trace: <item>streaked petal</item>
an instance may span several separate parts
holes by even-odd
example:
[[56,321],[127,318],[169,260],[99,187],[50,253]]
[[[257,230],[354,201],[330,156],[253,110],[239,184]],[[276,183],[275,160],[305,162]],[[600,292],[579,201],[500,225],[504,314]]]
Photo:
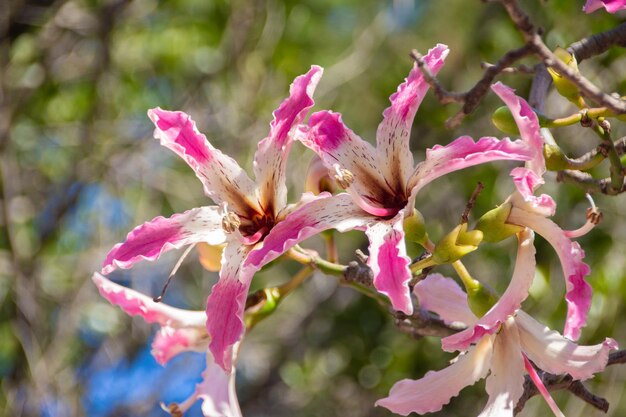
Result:
[[227,372],[231,371],[232,346],[241,339],[245,329],[243,318],[246,299],[250,284],[249,280],[245,283],[241,282],[239,278],[241,267],[251,248],[234,241],[228,244],[223,253],[222,260],[222,266],[218,283],[214,285],[207,300],[206,315],[206,327],[211,340],[209,348],[217,364]]
[[407,314],[412,314],[413,308],[408,284],[412,277],[409,268],[411,261],[406,252],[403,227],[403,216],[401,212],[394,219],[387,221],[380,221],[369,225],[366,230],[367,235],[370,243],[369,248],[368,266],[372,269],[374,279],[373,283],[377,291],[387,296],[390,300],[394,309],[401,311]]
[[152,298],[129,288],[124,287],[113,282],[98,273],[94,273],[92,280],[96,285],[101,295],[112,304],[118,306],[126,313],[131,316],[140,315],[147,323],[157,323],[163,326],[183,327],[204,326],[206,319],[205,314],[201,311],[195,311],[180,309],[161,303],[154,302]]
[[485,137],[476,142],[469,136],[462,136],[445,146],[436,145],[431,149],[427,149],[425,160],[418,164],[409,181],[409,188],[413,197],[424,186],[435,179],[451,172],[484,163],[500,160],[514,160],[525,161],[530,159],[533,155],[529,147],[521,140],[511,141],[507,139],[500,140],[490,137]]
[[125,241],[114,246],[107,256],[103,264],[102,273],[107,274],[118,268],[126,269],[130,268],[136,263],[142,260],[152,261],[158,259],[164,252],[195,243],[204,242],[214,245],[223,243],[226,238],[221,225],[221,217],[216,206],[200,207],[166,218],[160,216],[133,229],[127,236]]
[[[511,173],[514,183],[523,203],[513,203],[519,206],[524,205],[528,207],[527,209],[538,213],[546,217],[554,215],[556,208],[556,203],[549,195],[545,194],[538,196],[534,196],[534,190],[544,183],[543,179],[539,177],[530,169],[522,167],[512,169]],[[515,194],[512,198],[515,200],[519,198]]]
[[613,339],[607,338],[603,343],[591,346],[581,346],[562,336],[557,332],[549,329],[535,320],[523,311],[519,311],[515,319],[519,330],[522,348],[525,354],[541,369],[554,374],[570,374],[574,379],[583,380],[591,378],[595,373],[603,371],[607,363],[610,350],[617,349],[617,344]]
[[383,207],[388,195],[403,192],[402,190],[395,190],[391,189],[378,165],[376,151],[371,144],[361,139],[343,124],[340,114],[327,111],[321,111],[310,116],[308,128],[297,136],[298,140],[318,154],[333,177],[336,169],[348,170],[353,174],[354,182],[349,186],[349,190],[361,198],[355,200],[364,210],[375,215],[387,215],[386,210],[383,214],[375,209]]
[[423,280],[418,282],[414,288],[414,293],[418,298],[420,306],[425,309],[436,313],[448,324],[455,322],[461,322],[470,325],[474,324],[478,319],[472,312],[468,305],[467,295],[453,279],[442,276],[441,274],[436,273],[428,276]]
[[279,107],[274,113],[274,118],[270,125],[270,131],[269,136],[259,142],[254,161],[254,169],[258,186],[261,205],[268,211],[272,210],[275,215],[287,204],[287,189],[285,183],[285,170],[287,158],[292,144],[292,138],[290,134],[292,128],[303,120],[309,109],[314,105],[313,94],[324,70],[318,66],[312,66],[309,72],[297,77],[291,85],[289,98],[283,101]]
[[[172,358],[182,352],[187,351],[194,351],[198,352],[207,351],[209,339],[204,323],[200,326],[196,327],[176,328],[168,326],[163,327],[158,331],[153,340],[151,353],[159,364],[164,365]],[[204,316],[203,318],[206,322],[206,316],[205,312],[200,312]]]
[[[429,87],[416,63],[415,63],[408,76],[390,98],[391,105],[383,113],[384,118],[378,127],[377,134],[377,150],[380,166],[384,171],[387,179],[404,187],[413,168],[413,157],[409,146],[411,126],[415,115]],[[446,45],[438,44],[427,53],[423,60],[434,75],[439,72],[449,51]]]
[[565,231],[552,221],[538,214],[522,210],[514,206],[510,213],[508,222],[530,228],[547,240],[557,253],[562,267],[566,285],[566,298],[568,309],[564,333],[566,337],[576,341],[579,337],[581,328],[585,325],[588,312],[591,306],[592,288],[584,279],[590,272],[589,266],[583,262],[584,252],[578,243],[569,239]]
[[157,108],[149,110],[148,114],[156,127],[154,135],[162,145],[170,149],[186,161],[194,171],[202,183],[206,194],[218,204],[227,202],[230,208],[241,214],[246,214],[252,208],[260,212],[256,194],[256,185],[235,160],[216,149],[209,143],[205,136],[198,131],[194,121],[186,113],[178,111],[174,112]]
[[395,413],[407,416],[412,412],[420,414],[438,411],[454,397],[465,387],[473,384],[487,375],[490,367],[492,355],[492,337],[485,337],[479,344],[471,348],[466,354],[460,355],[454,363],[440,371],[430,371],[422,378],[418,380],[405,379],[398,382],[392,387],[388,397],[378,400],[375,405],[384,407]]
[[[328,193],[322,193],[298,207],[273,227],[269,234],[265,237],[261,245],[250,252],[244,263],[245,275],[251,278],[251,274],[258,270],[264,265],[273,260],[298,243],[324,230],[333,228],[341,232],[363,227],[374,218],[356,206],[349,195],[344,192],[333,197]],[[247,281],[246,277],[240,280]],[[309,194],[305,198],[310,198]]]
[[528,296],[528,291],[535,275],[535,249],[533,244],[534,234],[529,230],[518,233],[518,246],[516,262],[510,283],[504,294],[492,308],[471,327],[453,335],[442,339],[442,348],[447,351],[464,350],[486,334],[491,334],[497,331],[504,322],[518,311],[522,303]]
[[525,370],[524,361],[520,346],[520,338],[512,317],[503,324],[502,329],[494,339],[493,354],[491,362],[491,372],[486,381],[486,391],[489,396],[488,403],[478,417],[513,417],[515,406],[523,393],[524,377]]
[[626,0],[587,0],[587,1],[583,8],[583,12],[590,13],[600,8],[604,7],[608,13],[615,13],[618,11],[626,8]]
[[522,98],[516,95],[513,89],[499,82],[490,87],[500,97],[510,110],[520,132],[522,138],[529,146],[533,153],[532,158],[524,164],[537,175],[540,179],[546,170],[545,161],[543,154],[543,146],[544,142],[540,132],[540,126],[537,116],[533,111],[529,104]]

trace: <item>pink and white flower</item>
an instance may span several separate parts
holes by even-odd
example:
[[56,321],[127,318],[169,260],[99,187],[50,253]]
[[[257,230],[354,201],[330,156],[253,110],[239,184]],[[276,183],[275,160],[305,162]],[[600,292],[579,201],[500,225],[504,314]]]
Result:
[[587,0],[582,10],[586,13],[590,13],[600,8],[604,7],[608,13],[615,13],[626,8],[626,0]]
[[[535,265],[533,241],[533,233],[527,229],[518,234],[519,244],[515,272],[508,289],[500,300],[481,318],[476,317],[469,308],[466,295],[454,281],[439,274],[432,274],[416,285],[414,291],[422,307],[435,312],[446,322],[463,322],[468,325],[468,329],[458,334],[442,339],[442,345],[454,346],[463,353],[448,367],[440,371],[429,372],[419,380],[403,379],[393,386],[388,397],[379,400],[376,405],[383,406],[396,413],[404,415],[414,412],[421,414],[438,411],[464,388],[483,378],[487,378],[486,389],[490,399],[478,417],[513,416],[513,410],[523,392],[524,375],[527,370],[534,374],[534,369],[527,367],[527,358],[545,371],[556,374],[569,374],[576,380],[588,379],[605,368],[610,350],[617,348],[615,341],[607,338],[603,343],[592,346],[581,346],[540,324],[519,308],[526,295],[534,275]],[[554,412],[559,415],[559,410],[555,407]]]
[[[513,205],[507,222],[530,228],[543,237],[553,246],[560,260],[566,284],[566,298],[568,309],[564,332],[565,336],[576,341],[580,335],[580,329],[584,326],[591,303],[592,288],[584,279],[590,272],[588,265],[583,262],[584,252],[578,243],[570,239],[581,235],[562,230],[556,223],[547,218],[555,213],[556,204],[552,198],[545,194],[535,197],[534,192],[544,182],[542,177],[546,170],[543,152],[543,141],[537,116],[525,100],[515,95],[514,90],[498,82],[492,88],[508,106],[518,126],[522,138],[534,148],[534,156],[523,166],[510,171],[517,190],[505,201]],[[584,231],[589,231],[593,225],[590,221]]]
[[[410,260],[406,254],[403,225],[404,218],[412,215],[417,192],[428,183],[448,173],[472,166],[496,160],[527,160],[532,157],[531,148],[521,141],[500,140],[490,137],[482,138],[476,142],[471,138],[464,135],[446,146],[437,146],[427,150],[425,160],[415,166],[409,144],[411,127],[415,114],[429,87],[416,64],[415,64],[407,78],[390,98],[391,106],[383,112],[383,120],[378,127],[376,148],[363,140],[343,124],[340,114],[329,111],[316,112],[310,117],[308,125],[298,131],[297,139],[317,153],[336,180],[352,197],[356,206],[377,219],[367,225],[366,232],[370,243],[368,264],[374,272],[374,285],[378,291],[389,297],[394,308],[410,315],[413,309],[408,283],[412,277],[409,268]],[[426,55],[425,62],[435,75],[441,68],[448,53],[447,46],[439,44]]]
[[197,129],[193,120],[186,113],[166,111],[159,108],[150,110],[148,114],[156,126],[155,135],[163,145],[176,153],[188,163],[202,183],[206,194],[219,206],[200,207],[167,218],[159,217],[136,228],[128,234],[126,241],[115,246],[106,257],[102,271],[105,275],[117,268],[129,268],[142,259],[155,260],[165,251],[201,242],[216,245],[228,243],[223,252],[219,281],[213,288],[207,300],[207,329],[211,339],[209,347],[216,363],[227,371],[231,368],[232,348],[244,332],[243,316],[246,298],[252,277],[257,270],[299,242],[323,230],[330,228],[345,230],[361,226],[372,218],[351,205],[350,197],[344,194],[333,197],[325,192],[316,197],[306,194],[297,205],[287,205],[287,192],[285,182],[286,159],[293,141],[292,133],[296,125],[302,121],[314,103],[312,95],[322,74],[321,68],[314,65],[308,73],[296,78],[290,89],[290,95],[274,113],[269,135],[259,143],[254,162],[255,181],[232,159],[213,147]]
[[[150,297],[128,288],[116,284],[96,272],[92,278],[104,298],[112,304],[118,306],[126,313],[132,316],[139,315],[148,323],[156,323],[161,326],[153,341],[152,348],[152,353],[159,364],[164,365],[174,356],[185,351],[191,351],[202,352],[207,350],[209,339],[206,329],[206,315],[204,311],[193,311],[176,308],[160,303],[155,303]],[[201,407],[204,417],[241,417],[241,413],[235,390],[235,373],[234,368],[228,375],[216,364],[211,353],[207,351],[207,363],[206,368],[202,374],[203,381],[197,385],[192,395],[180,404],[169,404],[166,411],[183,413],[188,409],[198,400],[204,401]]]

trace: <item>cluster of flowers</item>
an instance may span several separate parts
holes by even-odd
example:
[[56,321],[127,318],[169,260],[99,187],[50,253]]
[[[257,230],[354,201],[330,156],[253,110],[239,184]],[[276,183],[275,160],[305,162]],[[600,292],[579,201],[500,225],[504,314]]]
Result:
[[[130,268],[140,260],[156,260],[163,252],[202,242],[212,245],[225,244],[219,279],[208,298],[206,311],[188,311],[153,302],[152,298],[115,284],[97,272],[93,278],[103,297],[129,314],[161,326],[153,343],[153,355],[162,364],[183,350],[208,351],[204,380],[187,401],[167,407],[173,414],[180,415],[200,398],[204,416],[241,416],[234,387],[234,364],[238,347],[245,330],[244,313],[249,286],[256,271],[302,241],[325,230],[364,230],[369,240],[368,264],[373,272],[375,290],[388,297],[394,309],[412,315],[415,295],[421,308],[437,313],[444,321],[465,323],[467,329],[441,340],[443,349],[462,353],[454,363],[442,371],[427,373],[421,380],[400,380],[378,404],[403,415],[438,411],[464,387],[486,376],[489,401],[480,416],[511,416],[522,391],[526,371],[551,401],[531,362],[542,370],[584,380],[605,368],[609,350],[617,346],[611,338],[596,346],[580,346],[575,343],[590,307],[591,289],[584,279],[589,272],[581,247],[572,240],[594,227],[591,221],[577,231],[565,231],[549,219],[557,207],[550,195],[534,195],[546,170],[538,118],[526,102],[502,83],[491,88],[508,106],[522,136],[516,141],[486,137],[476,141],[466,136],[427,150],[425,159],[415,166],[409,146],[410,129],[417,110],[429,87],[416,64],[391,99],[376,135],[376,148],[359,137],[343,124],[340,114],[329,111],[315,112],[302,124],[314,102],[312,96],[323,70],[316,66],[293,82],[289,96],[274,113],[268,136],[260,142],[254,159],[254,182],[235,161],[212,146],[187,114],[155,108],[148,113],[156,127],[155,138],[186,161],[203,184],[205,192],[217,205],[196,208],[167,218],[158,217],[132,230],[125,241],[115,246],[107,256],[101,273],[106,275],[118,268]],[[406,253],[404,224],[417,216],[414,205],[417,192],[431,181],[453,171],[497,160],[525,161],[511,172],[516,190],[497,210],[496,221],[483,229],[485,239],[517,235],[518,249],[514,273],[504,295],[477,309],[462,289],[451,279],[433,273],[410,289],[411,262]],[[520,310],[535,275],[534,233],[540,234],[553,246],[561,261],[567,292],[568,313],[563,336],[545,327]],[[285,181],[287,156],[294,140],[302,143],[317,153],[327,172],[346,192],[317,194],[305,193],[297,203],[288,205]],[[436,45],[424,59],[433,74],[440,70],[449,51],[445,45]],[[452,244],[462,246],[465,228],[459,228]],[[550,403],[558,416],[558,407]]]

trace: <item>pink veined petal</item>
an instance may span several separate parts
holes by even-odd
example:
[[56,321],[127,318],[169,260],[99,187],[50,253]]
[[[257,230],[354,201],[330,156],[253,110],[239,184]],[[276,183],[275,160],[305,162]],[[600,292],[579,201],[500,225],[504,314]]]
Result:
[[373,283],[378,292],[387,296],[390,300],[394,309],[412,315],[413,307],[408,284],[412,277],[409,267],[411,261],[406,252],[406,247],[404,239],[403,222],[404,218],[402,212],[390,220],[376,222],[367,226],[366,233],[370,242],[369,249],[368,265],[372,270],[374,278]]
[[114,283],[98,273],[94,273],[92,279],[102,296],[112,304],[118,306],[127,314],[133,316],[140,315],[147,323],[157,323],[163,326],[184,327],[203,326],[207,318],[202,311],[195,311],[180,309],[161,303],[154,302],[152,298],[133,290]]
[[510,172],[517,190],[530,210],[534,211],[546,217],[554,215],[556,208],[556,203],[548,194],[542,194],[538,197],[534,195],[534,190],[544,182],[542,178],[537,176],[532,170],[524,167],[517,167]]
[[224,250],[222,257],[222,264],[219,281],[213,287],[207,301],[206,316],[206,327],[211,340],[209,348],[216,363],[228,373],[232,368],[232,346],[241,339],[245,329],[243,318],[247,294],[250,286],[250,281],[242,283],[239,278],[242,265],[251,248],[232,240]]
[[[376,151],[373,146],[359,137],[342,123],[341,114],[328,111],[321,111],[311,115],[306,129],[299,132],[296,138],[319,155],[326,167],[330,170],[331,177],[336,174],[336,169],[342,169],[350,171],[354,177],[354,182],[349,186],[350,192],[359,197],[354,201],[370,214],[385,216],[389,214],[384,205],[387,196],[391,194],[400,194],[404,191],[390,188],[383,173],[379,167]],[[383,209],[382,213],[379,209]]]
[[464,350],[481,338],[486,334],[491,334],[497,331],[504,322],[518,311],[522,303],[528,296],[528,291],[535,275],[535,249],[533,244],[534,234],[527,229],[518,234],[518,248],[516,262],[510,284],[503,295],[493,307],[471,327],[460,332],[442,339],[442,348],[447,351]]
[[[151,352],[153,356],[159,364],[164,365],[172,358],[182,352],[187,351],[192,351],[199,352],[206,351],[208,346],[208,337],[204,323],[199,327],[176,328],[168,326],[162,327],[156,334],[152,343],[152,348]],[[200,312],[204,317],[206,320],[206,313]]]
[[530,228],[547,240],[557,253],[563,270],[566,286],[566,298],[568,309],[564,333],[566,337],[576,341],[579,337],[581,328],[585,325],[588,312],[591,305],[592,289],[585,279],[590,272],[589,266],[583,262],[584,252],[578,243],[570,240],[562,229],[552,221],[540,215],[520,209],[514,206],[508,218],[508,222]]
[[553,413],[557,417],[565,417],[554,400],[545,386],[541,378],[538,374],[533,366],[524,354],[524,361],[525,367],[531,379],[544,399],[547,403]]
[[515,319],[519,330],[522,348],[525,354],[540,368],[548,372],[556,374],[570,374],[575,380],[583,380],[591,378],[594,374],[603,371],[606,366],[610,350],[617,349],[617,344],[613,339],[607,338],[603,343],[591,346],[581,346],[562,336],[557,332],[549,329],[535,320],[523,311],[519,311]]
[[587,0],[587,1],[583,8],[583,12],[590,13],[598,9],[603,7],[610,13],[615,13],[618,11],[626,8],[626,0]]
[[209,143],[205,136],[198,131],[194,122],[189,115],[179,111],[174,112],[157,108],[149,110],[148,114],[156,127],[154,135],[162,145],[170,149],[186,161],[194,171],[202,183],[206,194],[218,204],[227,202],[230,208],[241,214],[247,214],[251,208],[259,212],[262,211],[257,202],[256,191],[256,185],[235,160],[216,149]]
[[240,417],[242,416],[235,388],[235,370],[226,375],[223,370],[218,366],[209,353],[207,353],[207,366],[202,375],[203,381],[197,385],[196,392],[197,399],[203,399],[202,412],[204,417]]
[[420,306],[425,309],[436,313],[448,324],[455,322],[461,322],[472,326],[478,319],[472,312],[468,305],[467,295],[453,279],[445,277],[438,273],[435,273],[428,276],[423,280],[418,282],[414,288],[414,294],[417,296]]
[[[383,113],[384,118],[378,127],[377,134],[377,150],[379,166],[384,169],[385,176],[391,183],[392,179],[400,187],[404,187],[413,168],[413,158],[409,145],[411,128],[415,114],[429,88],[418,66],[415,63],[408,76],[390,98],[391,105]],[[432,48],[423,59],[431,72],[435,75],[439,72],[449,51],[447,45],[439,44]]]
[[507,139],[499,140],[492,137],[485,137],[476,142],[469,136],[462,136],[445,146],[437,145],[427,150],[425,160],[418,164],[409,181],[408,187],[413,198],[421,188],[433,180],[451,172],[477,165],[498,160],[514,160],[525,161],[530,159],[533,155],[529,147],[521,140],[511,141]]
[[503,324],[501,331],[495,336],[491,364],[491,372],[486,381],[486,391],[489,396],[488,403],[478,417],[513,417],[515,407],[524,390],[524,361],[520,346],[519,334],[512,317]]
[[531,159],[526,162],[526,167],[533,171],[539,179],[546,172],[545,161],[543,154],[543,146],[544,142],[540,132],[540,126],[537,116],[533,111],[529,104],[523,99],[515,94],[515,90],[499,82],[490,87],[500,97],[510,110],[518,127],[522,138],[532,150],[533,154]]
[[[324,230],[333,228],[341,232],[363,227],[369,222],[373,220],[373,216],[366,213],[356,206],[349,195],[344,192],[333,197],[328,193],[321,193],[288,214],[283,220],[276,224],[264,239],[261,246],[251,251],[244,263],[244,276],[250,278],[239,278],[244,282],[249,280],[255,272],[259,270],[262,266],[273,260],[298,243]],[[311,197],[307,194],[306,199]]]
[[416,380],[405,379],[398,382],[392,387],[388,397],[378,400],[375,406],[382,406],[394,412],[405,416],[413,412],[420,414],[438,411],[454,397],[465,387],[473,384],[487,375],[490,367],[492,355],[492,337],[486,337],[477,345],[473,347],[465,354],[460,355],[454,363],[440,371],[431,371],[425,374],[423,378]]
[[204,242],[214,245],[222,244],[226,238],[221,225],[221,217],[216,206],[197,208],[166,218],[160,216],[133,229],[128,235],[124,242],[116,244],[108,254],[103,264],[102,273],[108,274],[117,268],[128,269],[141,260],[153,261],[159,258],[161,254],[172,249],[177,249],[195,243]]

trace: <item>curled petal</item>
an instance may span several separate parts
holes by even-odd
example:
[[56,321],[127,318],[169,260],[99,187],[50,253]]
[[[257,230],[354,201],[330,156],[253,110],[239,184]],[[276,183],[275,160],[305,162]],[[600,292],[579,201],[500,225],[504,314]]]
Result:
[[384,407],[395,413],[407,416],[412,412],[420,414],[438,411],[454,397],[465,387],[473,384],[486,376],[489,370],[492,356],[492,337],[485,337],[479,344],[473,347],[465,354],[459,356],[454,363],[440,371],[430,371],[422,378],[418,380],[405,379],[398,382],[392,387],[388,397],[377,401],[375,405]]
[[603,7],[610,13],[615,13],[618,11],[626,8],[626,0],[587,0],[586,4],[584,5],[583,10],[586,13],[590,13],[598,9]]
[[526,167],[533,171],[539,179],[546,172],[545,161],[543,154],[543,146],[544,142],[540,132],[540,126],[537,116],[527,102],[523,99],[515,94],[515,90],[512,89],[499,82],[490,87],[501,98],[510,110],[518,127],[522,138],[532,150],[532,158],[526,162]]
[[[409,145],[411,126],[417,110],[429,88],[418,66],[415,63],[407,78],[390,98],[391,105],[383,113],[384,118],[377,130],[377,150],[380,167],[384,170],[386,178],[404,187],[413,167],[413,158]],[[427,53],[424,60],[431,72],[435,75],[439,72],[449,51],[446,45],[438,44]]]
[[594,374],[603,371],[606,366],[610,350],[617,349],[617,344],[613,339],[607,338],[603,343],[591,346],[581,346],[562,336],[558,332],[551,330],[538,322],[521,310],[515,319],[519,330],[522,348],[526,355],[541,369],[554,374],[570,374],[575,380],[583,380],[591,378]]
[[412,314],[413,308],[408,284],[411,279],[411,273],[409,267],[411,261],[406,254],[406,247],[404,239],[403,222],[403,216],[401,212],[394,219],[387,221],[379,221],[368,226],[366,233],[370,242],[368,264],[372,270],[374,278],[373,283],[375,288],[390,299],[394,309],[401,311],[407,314]]
[[[197,327],[177,328],[166,326],[161,328],[153,340],[151,353],[159,364],[164,365],[172,358],[182,352],[187,351],[194,351],[199,352],[206,351],[208,344],[208,337],[204,324]],[[206,317],[204,312],[200,312],[203,316],[204,321]]]
[[488,403],[478,417],[513,417],[515,407],[524,390],[524,360],[520,345],[520,336],[512,318],[509,318],[503,325],[499,334],[494,338],[493,353],[491,364],[491,372],[486,381],[486,390],[489,397]]
[[[511,174],[516,188],[524,202],[523,204],[528,206],[528,209],[536,212],[546,217],[554,215],[556,208],[556,203],[548,194],[542,194],[538,197],[534,195],[534,190],[544,182],[542,178],[537,176],[535,172],[527,168],[519,167],[512,169]],[[513,196],[514,200],[515,199],[520,197]],[[520,205],[520,202],[515,205]]]
[[267,211],[269,207],[273,208],[275,214],[286,205],[287,193],[285,182],[285,170],[287,157],[292,143],[291,132],[293,127],[302,121],[308,111],[314,104],[313,93],[324,70],[318,66],[312,66],[309,72],[296,78],[290,88],[290,97],[285,100],[274,113],[274,118],[270,125],[270,131],[269,136],[259,142],[254,161],[254,169],[259,189],[261,204]]
[[216,149],[211,145],[203,134],[199,133],[194,122],[189,115],[183,112],[173,112],[157,108],[149,110],[148,114],[156,127],[154,135],[162,145],[170,149],[186,161],[194,171],[204,186],[205,194],[219,204],[227,202],[231,208],[241,214],[247,214],[251,208],[259,212],[261,211],[256,198],[256,185],[248,176],[235,160]]
[[428,310],[436,313],[448,324],[455,322],[461,322],[471,326],[477,321],[477,317],[473,314],[468,305],[467,295],[453,279],[444,277],[440,274],[436,273],[428,276],[423,280],[418,282],[414,288],[414,292],[418,299],[420,306]]
[[140,315],[147,323],[157,323],[162,326],[183,327],[200,327],[205,325],[206,317],[202,311],[195,311],[180,309],[161,303],[154,302],[152,298],[133,290],[114,283],[98,273],[94,273],[92,280],[96,285],[101,295],[112,304],[118,306],[126,313],[131,316]]
[[579,337],[581,328],[585,325],[587,316],[591,303],[592,289],[585,279],[590,272],[589,266],[583,262],[584,252],[578,243],[568,239],[566,232],[553,222],[538,214],[522,210],[514,206],[509,216],[509,222],[530,228],[547,240],[557,253],[563,270],[566,286],[566,298],[568,309],[564,333],[566,337],[576,341]]
[[535,273],[535,249],[533,243],[534,234],[529,230],[518,233],[518,249],[516,262],[510,284],[504,294],[490,310],[471,327],[453,335],[442,339],[442,346],[445,351],[464,350],[486,334],[491,334],[497,331],[504,322],[518,311],[522,303],[528,296],[528,291],[532,283]]
[[107,256],[103,264],[102,273],[108,274],[117,268],[128,269],[141,260],[153,261],[160,257],[162,253],[195,243],[204,242],[214,245],[222,244],[226,239],[221,224],[221,218],[217,206],[197,208],[166,218],[160,216],[133,229],[127,236],[125,241],[114,246]]
[[242,263],[250,251],[250,247],[242,245],[234,241],[225,248],[222,258],[222,267],[219,280],[213,287],[207,301],[206,314],[206,327],[211,340],[209,348],[216,363],[228,373],[232,368],[232,346],[241,339],[245,329],[243,318],[246,299],[250,284],[249,280],[245,283],[241,282],[239,278]]

